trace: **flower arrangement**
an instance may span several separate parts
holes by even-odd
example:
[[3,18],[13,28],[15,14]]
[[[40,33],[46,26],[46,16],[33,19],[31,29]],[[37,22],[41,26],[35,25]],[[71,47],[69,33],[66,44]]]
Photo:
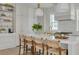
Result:
[[41,26],[38,22],[38,24],[33,24],[32,28],[33,32],[35,29],[37,31],[42,30],[42,24]]

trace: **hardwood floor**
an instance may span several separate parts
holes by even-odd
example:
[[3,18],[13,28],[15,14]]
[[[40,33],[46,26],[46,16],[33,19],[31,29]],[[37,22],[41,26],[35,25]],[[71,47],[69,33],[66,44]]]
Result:
[[[0,50],[0,55],[19,55],[19,50],[18,52],[19,48],[17,47],[13,47],[15,48],[3,49],[5,50]],[[31,55],[30,51],[29,53],[28,51],[27,55]],[[23,52],[20,54],[23,55]],[[64,52],[63,55],[65,55]],[[58,54],[57,53],[57,55],[58,55]]]
[[16,48],[12,48],[1,50],[0,51],[0,55],[18,55],[18,47],[14,47]]

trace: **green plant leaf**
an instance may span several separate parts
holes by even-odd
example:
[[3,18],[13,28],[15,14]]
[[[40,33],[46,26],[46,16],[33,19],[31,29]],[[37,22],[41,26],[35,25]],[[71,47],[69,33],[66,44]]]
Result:
[[33,32],[35,29],[37,31],[42,29],[42,25],[38,24],[33,24],[32,28]]

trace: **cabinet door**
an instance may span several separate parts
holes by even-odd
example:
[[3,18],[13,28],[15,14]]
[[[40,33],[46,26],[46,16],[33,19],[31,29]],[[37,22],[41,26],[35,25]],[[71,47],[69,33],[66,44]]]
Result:
[[70,4],[66,3],[60,3],[62,4],[57,4],[56,8],[55,9],[55,19],[60,20],[66,19],[70,19]]

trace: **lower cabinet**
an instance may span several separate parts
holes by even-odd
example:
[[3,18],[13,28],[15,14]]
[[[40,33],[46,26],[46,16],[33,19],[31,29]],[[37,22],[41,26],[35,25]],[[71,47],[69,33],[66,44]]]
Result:
[[19,45],[19,38],[17,34],[15,33],[4,33],[0,34],[0,50],[5,49],[11,48],[15,47]]

